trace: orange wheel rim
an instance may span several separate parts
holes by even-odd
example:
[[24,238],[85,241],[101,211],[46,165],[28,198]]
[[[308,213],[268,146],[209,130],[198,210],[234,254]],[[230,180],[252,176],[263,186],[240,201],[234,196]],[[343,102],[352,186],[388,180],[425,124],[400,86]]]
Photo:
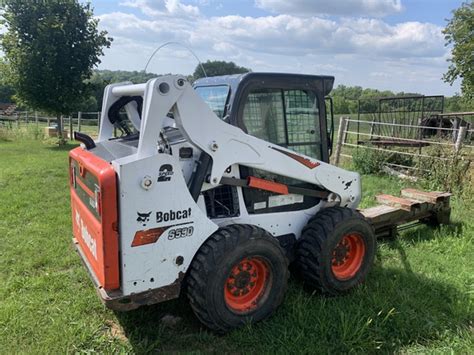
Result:
[[225,283],[224,290],[224,298],[227,305],[232,311],[239,313],[247,313],[252,311],[258,307],[264,297],[267,293],[268,286],[270,278],[270,270],[267,263],[261,257],[249,257],[242,260],[233,266]]
[[343,237],[334,249],[332,255],[332,271],[335,277],[340,280],[347,280],[355,276],[362,264],[365,254],[365,244],[361,235],[356,233],[351,233],[343,236]]

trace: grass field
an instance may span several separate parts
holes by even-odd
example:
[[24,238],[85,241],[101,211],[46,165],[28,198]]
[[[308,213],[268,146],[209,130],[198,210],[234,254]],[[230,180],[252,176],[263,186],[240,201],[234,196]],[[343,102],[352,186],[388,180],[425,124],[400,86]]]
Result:
[[[0,141],[0,353],[129,352],[184,351],[250,353],[360,353],[389,352],[472,353],[474,346],[474,314],[473,310],[474,280],[474,202],[453,198],[453,224],[436,230],[423,226],[403,232],[397,241],[380,241],[375,265],[366,284],[345,297],[325,298],[305,290],[300,282],[292,277],[285,301],[273,317],[256,325],[244,328],[220,337],[204,329],[193,315],[185,299],[181,299],[124,313],[116,313],[105,309],[96,295],[88,276],[72,246],[68,186],[67,151],[74,146],[59,148],[34,140],[18,141]],[[364,207],[372,204],[375,193],[395,193],[407,183],[386,177],[364,176]],[[159,321],[165,314],[183,318],[176,326],[170,327]]]

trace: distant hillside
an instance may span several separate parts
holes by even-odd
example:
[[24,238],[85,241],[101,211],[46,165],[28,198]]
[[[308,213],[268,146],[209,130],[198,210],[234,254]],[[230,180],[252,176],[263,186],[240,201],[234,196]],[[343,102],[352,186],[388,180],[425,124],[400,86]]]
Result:
[[91,81],[95,78],[99,78],[103,81],[109,83],[113,83],[127,81],[131,81],[134,83],[142,83],[147,81],[160,75],[153,73],[147,73],[143,71],[124,71],[120,70],[116,71],[108,70],[95,70]]
[[[91,78],[87,81],[89,85],[88,89],[89,93],[86,99],[77,107],[75,111],[97,111],[101,109],[103,92],[106,85],[113,83],[128,81],[135,83],[142,83],[161,75],[154,73],[145,73],[144,71],[102,70],[95,70]],[[361,99],[382,97],[410,95],[418,95],[415,93],[395,93],[388,90],[384,91],[356,86],[352,86],[338,85],[330,94],[333,98],[334,102],[335,114],[357,113],[358,105],[357,100]],[[455,96],[445,99],[445,112],[465,111],[474,109],[474,107],[466,107],[459,96]],[[14,91],[11,87],[0,80],[0,102],[13,102]]]

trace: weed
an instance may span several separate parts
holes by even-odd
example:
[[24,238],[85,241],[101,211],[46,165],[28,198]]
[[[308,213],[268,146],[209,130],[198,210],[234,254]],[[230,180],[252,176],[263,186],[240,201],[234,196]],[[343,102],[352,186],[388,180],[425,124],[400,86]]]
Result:
[[369,146],[360,148],[353,151],[352,158],[352,162],[355,170],[363,174],[380,174],[384,165],[387,161],[389,156],[386,152],[380,150],[372,149],[375,147],[370,145]]
[[471,161],[468,157],[460,153],[456,154],[449,152],[448,153],[441,149],[436,147],[429,152],[430,157],[421,159],[417,164],[420,176],[422,179],[421,183],[425,188],[433,190],[441,190],[460,193],[465,192],[471,192],[473,188]]
[[383,171],[383,167],[388,163],[409,166],[413,166],[413,160],[411,156],[409,156],[395,152],[389,152],[377,149],[372,145],[367,145],[369,146],[359,148],[354,150],[352,156],[352,160],[354,169],[362,174],[379,174]]

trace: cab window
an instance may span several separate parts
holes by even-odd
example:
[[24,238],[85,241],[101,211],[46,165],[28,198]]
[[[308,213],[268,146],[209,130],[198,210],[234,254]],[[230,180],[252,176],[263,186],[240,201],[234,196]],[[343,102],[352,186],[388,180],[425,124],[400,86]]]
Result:
[[211,109],[219,118],[223,119],[225,114],[225,107],[229,91],[229,87],[226,85],[222,85],[218,86],[208,86],[196,87],[195,90],[200,97],[208,104]]
[[288,148],[305,155],[319,159],[321,159],[321,137],[318,102],[317,96],[312,91],[298,90],[266,89],[258,89],[249,93],[246,100],[243,113],[243,120],[247,133],[259,138]]

